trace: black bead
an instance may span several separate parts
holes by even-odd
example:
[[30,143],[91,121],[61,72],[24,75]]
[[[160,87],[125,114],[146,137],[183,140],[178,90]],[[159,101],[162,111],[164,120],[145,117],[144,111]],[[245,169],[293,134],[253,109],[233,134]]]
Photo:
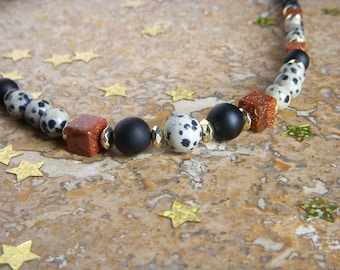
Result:
[[282,7],[284,8],[288,6],[300,7],[299,6],[299,5],[297,1],[298,0],[282,0]]
[[122,120],[117,124],[114,130],[113,135],[114,143],[118,149],[118,150],[127,155],[132,155],[137,154],[145,150],[149,145],[151,141],[151,132],[149,127],[146,122],[139,118],[134,117],[130,117]]
[[214,106],[208,114],[207,119],[214,127],[214,135],[215,139],[221,141],[226,140],[230,140],[236,138],[240,134],[243,129],[244,121],[242,113],[239,108],[231,104],[226,103],[222,103]]
[[309,65],[309,58],[308,54],[303,51],[298,49],[293,49],[295,50],[290,50],[286,55],[284,59],[284,63],[286,63],[293,59],[299,62],[302,62],[305,67],[306,71]]
[[0,78],[0,102],[3,106],[4,104],[4,97],[9,90],[15,89],[19,89],[18,85],[12,80],[7,78]]

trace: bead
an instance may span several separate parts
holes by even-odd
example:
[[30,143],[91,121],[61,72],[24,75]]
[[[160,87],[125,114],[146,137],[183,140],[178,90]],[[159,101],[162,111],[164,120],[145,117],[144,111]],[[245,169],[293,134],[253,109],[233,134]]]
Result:
[[245,110],[243,108],[239,108],[242,113],[243,119],[244,119],[244,123],[243,130],[249,130],[251,127],[251,117],[249,113]]
[[165,125],[164,131],[165,137],[166,142],[174,152],[181,153],[185,153],[190,151],[197,147],[199,143],[202,138],[202,130],[200,125],[198,121],[189,115],[179,114],[181,115],[176,115],[168,119]]
[[303,33],[304,31],[303,23],[301,15],[297,14],[290,14],[292,15],[288,15],[285,20],[285,32],[286,34],[296,28],[302,29],[301,30]]
[[305,70],[304,66],[301,62],[291,61],[282,65],[279,71],[279,75],[281,73],[287,73],[287,72],[295,74],[297,76],[301,77],[305,77]]
[[52,108],[46,111],[45,111],[41,118],[40,123],[40,127],[43,132],[50,137],[53,138],[61,137],[62,135],[62,131],[64,127],[69,119],[69,116],[63,109],[59,108]]
[[255,91],[241,98],[239,102],[239,107],[246,111],[250,115],[251,121],[251,131],[259,132],[270,126],[274,124],[276,114],[276,110],[277,102],[275,98],[271,97],[260,91]]
[[203,142],[207,143],[213,140],[214,136],[214,129],[212,125],[208,120],[205,119],[200,122],[200,123],[202,131],[202,138]]
[[161,147],[164,138],[162,129],[157,126],[154,126],[151,133],[152,143],[157,147]]
[[109,150],[113,145],[113,128],[111,126],[107,126],[101,133],[100,137],[100,141],[101,145],[104,149]]
[[226,103],[222,103],[214,106],[208,114],[207,119],[213,125],[215,134],[214,136],[216,140],[221,141],[226,140],[230,140],[236,138],[240,134],[243,129],[244,123],[242,112],[235,106],[231,104]]
[[302,50],[302,51],[307,52],[308,48],[308,46],[306,42],[292,41],[288,42],[286,42],[286,49],[287,53],[288,51],[297,49]]
[[0,103],[4,105],[4,98],[6,94],[9,90],[15,89],[19,89],[18,85],[12,80],[7,78],[1,78],[0,81]]
[[114,138],[114,142],[118,150],[127,155],[132,155],[137,154],[145,150],[149,146],[151,139],[151,132],[149,127],[146,122],[139,118],[133,117],[129,117],[120,121],[115,127],[113,136]]
[[290,91],[283,86],[276,84],[272,84],[266,89],[265,93],[270,96],[274,97],[277,101],[277,109],[280,111],[286,109],[289,105],[291,101],[291,96]]
[[294,6],[299,7],[298,1],[296,0],[282,0],[282,7],[284,8],[288,6]]
[[45,111],[52,108],[52,106],[48,101],[40,99],[34,99],[29,101],[25,108],[24,119],[25,117],[26,122],[36,128],[40,128],[40,121],[41,117]]
[[65,139],[66,137],[67,147],[68,151],[82,155],[90,157],[94,155],[99,152],[102,148],[100,142],[100,137],[102,132],[107,126],[107,122],[104,118],[87,114],[81,114],[76,117],[67,123],[64,128],[62,132]]
[[282,73],[277,76],[274,81],[274,84],[278,84],[284,87],[290,92],[291,96],[291,98],[295,98],[296,97],[300,94],[303,82],[305,78],[304,76],[298,76],[297,74],[290,72],[284,72],[286,73]]
[[292,14],[299,14],[301,17],[302,19],[303,13],[303,12],[301,8],[296,6],[288,5],[290,6],[286,6],[283,10],[283,16],[286,17]]
[[305,37],[303,28],[299,27],[295,27],[288,32],[286,34],[285,40],[288,42],[293,42],[291,41],[300,42],[305,42]]
[[295,49],[297,50],[292,50],[287,53],[284,59],[284,63],[287,63],[291,61],[291,60],[295,60],[297,62],[301,62],[304,66],[306,71],[309,65],[309,57],[306,52],[302,51],[303,50]]
[[24,117],[25,108],[28,102],[34,98],[27,92],[22,90],[12,90],[7,92],[4,98],[4,102],[7,110],[10,115],[18,119],[23,119]]

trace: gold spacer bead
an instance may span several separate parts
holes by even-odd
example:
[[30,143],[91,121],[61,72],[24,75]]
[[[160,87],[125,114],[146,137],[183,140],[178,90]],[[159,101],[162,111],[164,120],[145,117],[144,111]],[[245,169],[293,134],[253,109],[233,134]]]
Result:
[[107,150],[109,150],[113,145],[113,128],[111,126],[107,126],[101,133],[100,136],[100,143],[103,148]]
[[161,147],[162,143],[163,145],[164,138],[162,129],[157,126],[154,126],[151,133],[152,143],[157,147]]
[[243,118],[244,122],[243,130],[249,130],[251,127],[251,120],[252,122],[250,114],[242,108],[239,108],[239,109],[242,113]]
[[213,140],[214,134],[214,129],[212,125],[208,120],[205,119],[200,122],[200,123],[202,131],[202,138],[203,142],[207,143]]
[[65,125],[62,130],[62,139],[66,141],[67,141],[67,136],[64,132],[65,129],[69,123],[69,120]]

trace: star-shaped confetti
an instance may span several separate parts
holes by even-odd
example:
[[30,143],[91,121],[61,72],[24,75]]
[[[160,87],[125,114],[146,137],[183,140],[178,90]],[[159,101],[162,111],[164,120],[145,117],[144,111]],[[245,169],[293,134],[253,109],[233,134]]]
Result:
[[253,24],[257,24],[262,26],[266,26],[275,25],[277,24],[277,22],[275,18],[271,18],[260,16],[259,16],[257,20],[253,22]]
[[25,179],[31,176],[43,176],[39,169],[41,168],[44,163],[45,162],[31,163],[30,163],[24,160],[22,160],[19,165],[20,166],[7,170],[6,171],[6,172],[17,175],[17,181],[20,182]]
[[43,61],[46,63],[51,63],[56,67],[62,64],[72,63],[72,60],[70,55],[61,55],[53,54],[52,57],[48,58]]
[[182,87],[179,87],[175,90],[164,93],[170,96],[172,96],[173,100],[173,102],[177,102],[177,101],[185,99],[186,100],[194,100],[194,99],[193,95],[197,92],[195,91],[191,91],[186,89]]
[[296,140],[300,142],[301,142],[311,136],[317,135],[311,129],[311,128],[310,124],[309,124],[298,126],[290,124],[287,124],[287,126],[288,130],[281,134],[284,136],[290,136],[295,137]]
[[124,7],[127,8],[132,8],[136,9],[142,7],[146,5],[144,2],[137,0],[139,1],[129,1],[124,4]]
[[8,165],[9,164],[11,159],[14,157],[18,156],[22,154],[22,152],[14,151],[13,148],[12,144],[8,144],[7,146],[1,149],[0,150],[0,162],[6,165]]
[[43,92],[38,91],[36,92],[32,92],[31,95],[34,99],[38,99],[42,96]]
[[7,264],[14,270],[18,270],[22,266],[24,262],[29,261],[40,258],[40,256],[32,252],[31,253],[32,240],[29,240],[17,246],[12,246],[4,244],[2,244],[2,247],[3,253],[0,257],[0,264]]
[[159,214],[161,216],[166,217],[171,219],[172,221],[173,228],[176,228],[186,222],[201,222],[200,218],[196,215],[197,210],[198,212],[199,206],[190,206],[182,204],[176,201],[174,201],[172,205],[172,206],[171,210],[167,210]]
[[334,219],[332,213],[338,210],[339,206],[330,204],[325,202],[321,197],[315,197],[311,203],[305,203],[300,205],[301,208],[307,212],[307,218],[306,218],[308,221],[315,218],[319,218],[324,219],[328,221],[334,222]]
[[10,58],[15,62],[21,59],[27,58],[31,58],[30,51],[31,50],[17,50],[13,49],[11,53],[4,55],[4,58]]
[[82,52],[74,52],[75,56],[71,59],[77,61],[82,61],[88,63],[93,59],[101,57],[100,56],[96,54],[91,50],[92,51]]
[[322,10],[324,14],[328,15],[339,16],[340,14],[340,9],[336,7],[334,8],[325,8]]
[[6,73],[1,73],[4,78],[6,78],[10,79],[14,81],[21,80],[24,78],[20,75],[19,74],[18,70],[16,70]]
[[128,88],[118,83],[116,83],[112,85],[107,87],[100,87],[100,91],[101,90],[107,93],[105,93],[105,97],[114,96],[121,96],[126,97],[126,92],[128,89]]
[[145,35],[149,35],[153,37],[154,37],[158,35],[162,34],[166,32],[162,25],[161,24],[157,24],[152,27],[146,28],[142,31],[141,30],[141,34]]

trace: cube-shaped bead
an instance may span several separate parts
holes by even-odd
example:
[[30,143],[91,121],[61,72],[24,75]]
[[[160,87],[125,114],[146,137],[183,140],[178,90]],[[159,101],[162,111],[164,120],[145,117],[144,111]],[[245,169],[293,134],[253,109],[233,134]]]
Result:
[[241,98],[239,102],[238,106],[246,111],[250,114],[251,120],[251,130],[254,131],[259,132],[270,126],[274,124],[276,113],[276,107],[277,103],[276,99],[259,91],[255,91]]
[[76,153],[82,155],[91,157],[97,153],[102,149],[100,142],[100,137],[101,133],[107,126],[107,122],[104,118],[87,114],[81,114],[69,122],[66,126],[63,131],[63,137],[66,139],[68,151]]

